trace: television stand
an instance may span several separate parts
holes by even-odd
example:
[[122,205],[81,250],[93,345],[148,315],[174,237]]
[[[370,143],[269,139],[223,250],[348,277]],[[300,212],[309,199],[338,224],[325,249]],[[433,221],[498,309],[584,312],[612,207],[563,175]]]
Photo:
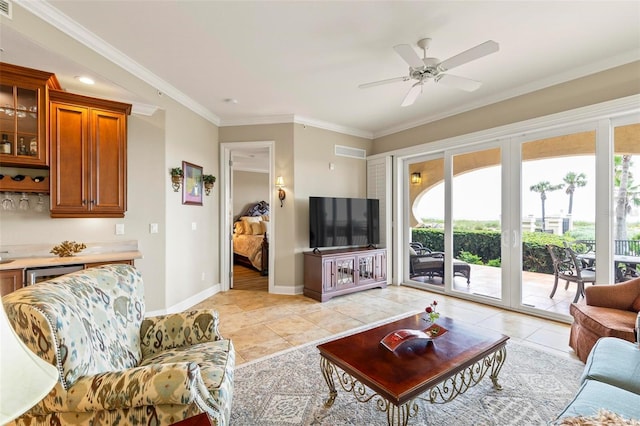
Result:
[[385,288],[387,284],[386,263],[386,248],[355,248],[328,250],[321,252],[317,248],[312,251],[304,253],[304,295],[322,302],[329,300],[333,297],[378,287]]

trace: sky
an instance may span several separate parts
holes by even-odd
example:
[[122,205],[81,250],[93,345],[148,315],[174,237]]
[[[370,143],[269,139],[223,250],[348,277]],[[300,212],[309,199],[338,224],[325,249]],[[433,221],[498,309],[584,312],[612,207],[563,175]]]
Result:
[[[563,177],[569,172],[582,173],[586,175],[587,186],[575,189],[573,205],[573,219],[580,221],[595,222],[595,165],[593,157],[577,156],[523,162],[522,168],[522,213],[524,218],[531,214],[538,218],[542,217],[540,194],[528,190],[531,186],[545,180],[553,184],[563,183]],[[489,220],[500,220],[500,167],[494,166],[455,177],[453,182],[454,194],[453,203],[454,219]],[[444,184],[441,183],[426,193],[420,200],[414,213],[417,218],[444,219]],[[545,213],[546,217],[568,213],[569,197],[564,188],[559,190],[547,193],[547,199],[545,203]],[[634,176],[640,176],[640,164],[634,164]],[[633,211],[630,220],[639,220],[638,211]]]

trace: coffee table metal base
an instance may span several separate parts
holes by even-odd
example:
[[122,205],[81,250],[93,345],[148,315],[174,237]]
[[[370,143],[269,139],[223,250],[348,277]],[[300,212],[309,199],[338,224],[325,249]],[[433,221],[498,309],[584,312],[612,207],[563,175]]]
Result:
[[334,374],[343,389],[347,392],[352,392],[358,401],[364,403],[374,400],[378,410],[387,414],[388,425],[408,425],[409,419],[417,416],[419,409],[416,399],[421,399],[434,404],[441,404],[449,402],[480,382],[488,372],[495,389],[501,390],[502,386],[498,382],[498,375],[506,359],[506,347],[502,346],[498,350],[460,371],[452,375],[420,396],[398,406],[380,395],[370,390],[360,381],[337,367],[325,357],[321,356],[321,371],[329,389],[329,396],[324,405],[328,408],[332,406],[337,395],[337,390],[334,379]]

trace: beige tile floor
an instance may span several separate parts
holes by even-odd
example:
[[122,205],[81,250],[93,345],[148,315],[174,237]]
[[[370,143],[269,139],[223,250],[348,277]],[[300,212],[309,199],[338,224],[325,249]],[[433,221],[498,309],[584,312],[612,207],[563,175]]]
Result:
[[438,301],[438,309],[441,315],[488,329],[499,331],[518,342],[568,358],[577,359],[568,345],[569,325],[425,291],[404,286],[390,286],[385,289],[374,289],[334,298],[322,303],[300,295],[293,296],[269,294],[264,291],[236,290],[218,293],[195,306],[216,308],[220,315],[220,331],[224,336],[233,340],[237,357],[236,364],[240,364],[369,324],[405,314],[409,315],[421,311],[434,299]]

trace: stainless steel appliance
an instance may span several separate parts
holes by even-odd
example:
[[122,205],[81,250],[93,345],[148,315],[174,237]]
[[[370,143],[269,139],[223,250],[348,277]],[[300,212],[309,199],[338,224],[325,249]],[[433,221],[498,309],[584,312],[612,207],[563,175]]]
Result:
[[65,265],[48,267],[32,268],[27,268],[25,271],[25,285],[31,285],[66,274],[84,269],[84,265],[80,264],[78,265]]

